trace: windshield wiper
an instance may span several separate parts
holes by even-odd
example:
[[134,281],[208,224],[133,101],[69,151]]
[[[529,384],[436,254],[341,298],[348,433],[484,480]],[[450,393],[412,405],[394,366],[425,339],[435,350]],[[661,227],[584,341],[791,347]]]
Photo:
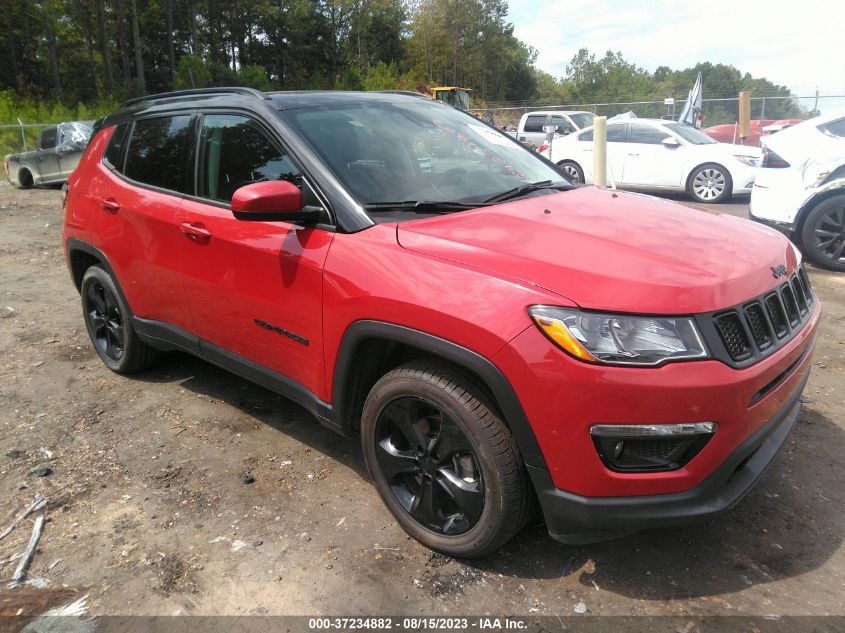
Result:
[[484,201],[486,203],[502,202],[508,200],[536,191],[547,189],[568,189],[572,187],[568,184],[563,182],[554,183],[550,180],[545,180],[532,183],[524,184],[496,195]]
[[482,206],[486,206],[485,203],[467,203],[444,201],[428,201],[423,200],[417,201],[377,202],[372,202],[364,204],[364,209],[371,212],[407,211],[419,213],[445,213],[473,209]]

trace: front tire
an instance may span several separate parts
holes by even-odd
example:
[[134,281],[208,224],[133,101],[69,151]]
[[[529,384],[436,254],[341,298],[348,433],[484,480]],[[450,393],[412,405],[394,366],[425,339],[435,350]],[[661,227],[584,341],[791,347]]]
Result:
[[160,353],[140,340],[134,330],[131,320],[131,311],[119,292],[113,278],[100,266],[91,266],[84,274],[81,285],[81,293],[84,321],[94,347],[104,364],[113,371],[120,374],[128,374],[150,367],[158,361]]
[[362,414],[361,433],[365,462],[376,488],[385,504],[406,532],[427,547],[456,557],[476,557],[491,553],[507,542],[523,527],[529,516],[533,493],[513,436],[473,383],[448,366],[429,362],[412,362],[390,371],[377,381],[366,400]]
[[689,176],[687,188],[688,193],[695,201],[703,203],[720,203],[732,198],[732,179],[729,171],[721,165],[714,163],[707,163],[696,168]]
[[583,184],[585,180],[584,174],[582,169],[576,162],[569,160],[565,160],[558,163],[558,165],[562,170],[565,176],[574,184]]
[[823,201],[813,208],[804,221],[801,233],[802,245],[807,256],[812,262],[822,267],[841,272],[845,272],[845,195],[837,195]]

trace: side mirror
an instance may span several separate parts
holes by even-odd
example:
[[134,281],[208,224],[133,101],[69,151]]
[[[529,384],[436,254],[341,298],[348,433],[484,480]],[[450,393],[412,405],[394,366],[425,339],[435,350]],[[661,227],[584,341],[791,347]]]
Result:
[[680,146],[680,142],[675,138],[670,136],[663,139],[661,142],[665,147],[671,148],[675,148]]
[[231,208],[235,217],[240,220],[267,221],[286,221],[290,222],[315,218],[309,210],[303,210],[303,198],[301,190],[291,182],[283,180],[275,180],[249,184],[238,189],[234,192],[231,202]]

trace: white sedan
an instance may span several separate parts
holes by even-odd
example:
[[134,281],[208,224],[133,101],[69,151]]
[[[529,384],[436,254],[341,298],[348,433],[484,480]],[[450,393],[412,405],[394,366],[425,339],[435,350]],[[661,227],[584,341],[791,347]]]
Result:
[[[750,193],[761,156],[761,149],[753,147],[719,143],[692,127],[672,121],[636,118],[617,121],[609,121],[607,125],[607,163],[608,181],[624,189],[652,191],[686,191],[695,201],[712,203],[725,201],[735,194]],[[589,184],[593,183],[593,127],[553,140],[550,159],[560,166],[570,180]]]

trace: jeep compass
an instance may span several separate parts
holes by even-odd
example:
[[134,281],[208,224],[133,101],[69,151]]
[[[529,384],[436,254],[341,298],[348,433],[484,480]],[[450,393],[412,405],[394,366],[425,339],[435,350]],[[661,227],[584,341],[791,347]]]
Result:
[[94,135],[65,192],[64,248],[92,344],[108,369],[125,374],[149,368],[168,350],[184,350],[286,396],[340,434],[359,437],[374,488],[407,533],[433,549],[457,556],[479,556],[496,550],[523,527],[538,503],[551,536],[566,543],[596,540],[636,530],[710,518],[733,507],[760,478],[785,442],[799,412],[799,397],[808,375],[821,309],[797,251],[786,238],[768,227],[637,194],[569,184],[558,167],[466,113],[411,93],[264,93],[240,87],[157,94],[128,102],[96,124]]

